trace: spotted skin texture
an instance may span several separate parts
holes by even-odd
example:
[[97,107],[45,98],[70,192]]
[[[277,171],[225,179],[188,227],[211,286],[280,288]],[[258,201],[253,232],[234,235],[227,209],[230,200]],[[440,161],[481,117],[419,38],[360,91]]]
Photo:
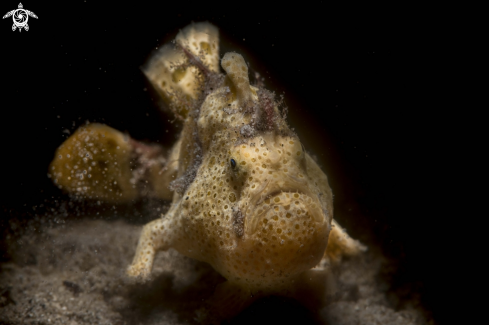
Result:
[[[357,241],[352,239],[333,219],[333,195],[326,175],[306,151],[299,138],[289,128],[272,93],[259,85],[250,85],[247,63],[239,53],[227,52],[220,60],[217,28],[207,23],[191,24],[179,33],[173,46],[164,46],[150,58],[143,71],[172,112],[184,121],[182,134],[168,155],[162,176],[144,178],[159,198],[171,197],[171,206],[166,214],[144,226],[138,243],[133,261],[126,271],[129,276],[144,281],[149,279],[156,252],[172,248],[184,255],[208,263],[228,281],[217,287],[214,296],[208,300],[209,310],[223,318],[228,318],[237,313],[258,297],[269,294],[282,294],[310,299],[308,292],[315,292],[320,304],[326,296],[334,292],[334,285],[329,272],[330,265],[341,261],[342,256],[358,254],[366,248]],[[218,61],[225,72],[219,73]],[[132,147],[142,146],[132,143]]]
[[[321,289],[328,281],[326,276],[317,276],[324,268],[313,275],[309,271],[323,261],[322,266],[341,260],[341,255],[354,255],[365,249],[361,244],[349,237],[333,219],[333,200],[327,177],[304,149],[299,139],[288,127],[281,115],[276,103],[266,90],[250,85],[247,65],[240,54],[231,52],[224,55],[220,63],[226,75],[215,74],[208,76],[203,85],[195,85],[194,89],[202,91],[207,96],[193,108],[186,109],[187,114],[180,144],[179,190],[175,191],[169,213],[144,227],[132,265],[127,269],[130,276],[144,279],[149,276],[154,256],[157,251],[172,248],[189,257],[209,263],[229,281],[216,290],[215,305],[231,304],[235,307],[226,310],[240,311],[250,300],[250,294],[293,293],[296,284],[317,286],[312,279],[319,279]],[[190,25],[185,34],[198,33],[198,27]],[[219,85],[209,92],[207,82],[215,84]],[[334,250],[328,253],[327,248],[329,237]],[[193,168],[197,171],[193,174],[187,172]]]
[[[82,194],[87,197],[101,199],[105,201],[114,201],[119,199],[130,200],[136,198],[137,192],[131,183],[130,160],[131,145],[128,137],[121,133],[107,126],[99,124],[92,124],[88,127],[81,127],[58,148],[49,169],[50,175],[54,182],[61,188],[77,194]],[[96,182],[98,186],[91,186]]]
[[177,162],[179,146],[177,144],[165,157],[162,148],[155,144],[149,145],[141,143],[118,131],[108,126],[96,123],[92,123],[81,127],[64,142],[56,151],[55,156],[49,167],[49,176],[57,186],[78,198],[83,198],[114,203],[129,202],[141,197],[155,197],[166,200],[171,199],[172,194],[168,188],[168,183],[175,177],[178,166]]

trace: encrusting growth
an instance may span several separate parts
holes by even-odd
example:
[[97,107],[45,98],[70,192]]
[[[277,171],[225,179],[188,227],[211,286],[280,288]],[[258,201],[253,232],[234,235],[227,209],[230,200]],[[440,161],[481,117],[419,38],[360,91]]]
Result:
[[[126,272],[129,276],[144,280],[149,278],[156,251],[172,248],[189,257],[209,263],[229,281],[217,289],[215,295],[207,304],[223,317],[230,317],[259,296],[272,293],[292,295],[304,286],[318,289],[328,287],[328,269],[315,267],[320,264],[325,265],[340,261],[342,256],[359,254],[366,247],[349,237],[333,219],[333,200],[327,177],[312,158],[305,152],[299,139],[289,128],[272,93],[261,86],[250,86],[247,66],[242,56],[235,52],[226,53],[219,62],[226,74],[219,73],[218,30],[208,23],[190,24],[177,35],[175,46],[167,45],[160,50],[148,61],[143,71],[174,113],[184,120],[183,130],[168,159],[160,165],[173,173],[151,179],[155,191],[167,194],[168,186],[172,191],[172,203],[169,211],[143,228],[134,259]],[[114,149],[106,173],[120,185],[122,197],[129,199],[135,196],[127,171],[130,164],[127,153],[137,147],[122,139],[114,129],[115,143],[125,152],[121,155]],[[84,149],[73,149],[69,138],[59,149],[61,156],[88,148],[79,135],[74,135]],[[53,164],[58,184],[63,184],[66,174],[61,161]],[[107,141],[99,138],[97,146],[108,146]],[[222,308],[224,300],[232,308]],[[323,291],[321,299],[325,299],[328,293]],[[91,192],[101,195],[94,187]]]

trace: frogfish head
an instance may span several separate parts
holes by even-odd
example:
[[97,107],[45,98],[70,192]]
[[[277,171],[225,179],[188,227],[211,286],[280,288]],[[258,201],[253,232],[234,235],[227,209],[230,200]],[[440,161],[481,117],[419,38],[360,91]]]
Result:
[[216,242],[217,251],[209,262],[226,278],[252,287],[259,283],[261,287],[268,282],[271,288],[317,265],[325,252],[332,219],[332,199],[327,180],[319,177],[318,167],[305,151],[299,139],[288,127],[278,108],[272,93],[263,88],[250,86],[247,68],[241,55],[228,52],[220,62],[227,74],[223,84],[207,97],[201,106],[197,127],[203,150],[203,160],[197,178],[205,180],[192,190],[204,189],[202,196],[207,196],[209,200],[202,203],[202,207],[209,206],[208,214],[218,218],[216,234],[220,234]]

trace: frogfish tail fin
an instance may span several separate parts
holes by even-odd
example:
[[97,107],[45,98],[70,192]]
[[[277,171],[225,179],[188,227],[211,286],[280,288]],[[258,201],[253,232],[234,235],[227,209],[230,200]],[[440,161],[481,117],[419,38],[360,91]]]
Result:
[[176,36],[174,44],[167,44],[155,51],[143,66],[142,70],[165,103],[173,112],[176,116],[185,119],[191,107],[193,102],[197,100],[203,88],[204,82],[203,70],[211,72],[219,72],[219,36],[217,27],[207,22],[201,22],[199,23],[192,23],[180,31]]

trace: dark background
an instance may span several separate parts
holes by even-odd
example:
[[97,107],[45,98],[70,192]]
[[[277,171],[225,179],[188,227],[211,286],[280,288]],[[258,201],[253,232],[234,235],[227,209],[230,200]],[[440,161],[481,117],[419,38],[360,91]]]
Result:
[[[335,196],[335,214],[342,225],[348,228],[353,237],[379,245],[385,254],[398,262],[399,268],[392,279],[394,291],[405,297],[419,297],[436,321],[448,318],[445,302],[451,299],[441,291],[447,281],[443,277],[447,247],[442,240],[452,235],[441,225],[449,216],[437,209],[438,187],[435,176],[439,167],[436,158],[443,153],[440,148],[443,138],[437,128],[437,107],[430,98],[436,59],[430,49],[430,33],[406,25],[395,17],[380,20],[360,8],[341,10],[321,4],[307,5],[300,3],[286,9],[281,6],[265,10],[264,4],[230,2],[224,7],[215,2],[196,5],[184,2],[169,4],[162,1],[106,4],[88,0],[55,5],[35,1],[23,2],[24,8],[33,11],[40,19],[29,18],[30,31],[11,32],[12,18],[0,20],[1,54],[1,168],[2,172],[1,227],[8,232],[10,219],[27,220],[58,206],[52,202],[68,199],[47,178],[47,167],[56,149],[71,131],[88,121],[105,123],[139,140],[157,141],[168,146],[174,141],[179,127],[168,122],[171,117],[160,111],[156,97],[139,69],[153,49],[192,21],[208,20],[219,27],[222,37],[221,55],[228,49],[242,53],[253,69],[266,77],[266,86],[279,94],[284,93],[289,112],[289,124],[296,129],[307,150],[316,156],[329,177]],[[0,6],[1,15],[17,7],[17,1],[4,1]]]

